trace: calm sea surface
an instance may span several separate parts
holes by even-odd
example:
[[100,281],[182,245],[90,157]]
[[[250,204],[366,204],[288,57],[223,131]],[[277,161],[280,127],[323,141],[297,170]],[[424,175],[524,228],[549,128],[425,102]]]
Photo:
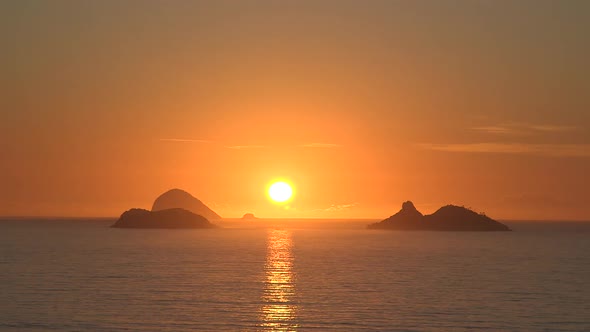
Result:
[[136,230],[107,228],[113,221],[97,220],[2,220],[0,224],[0,331],[378,331],[590,331],[590,223],[508,223],[515,232],[479,233],[370,231],[362,228],[370,221],[226,221],[222,230]]

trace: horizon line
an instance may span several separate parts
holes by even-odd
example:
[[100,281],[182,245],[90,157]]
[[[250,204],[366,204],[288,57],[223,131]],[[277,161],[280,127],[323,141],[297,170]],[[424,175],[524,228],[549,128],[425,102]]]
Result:
[[[20,216],[0,216],[0,221],[10,221],[10,219],[29,220],[36,219],[47,220],[60,219],[69,220],[100,219],[109,220],[118,218],[121,216],[40,216],[28,216],[24,215]],[[285,218],[277,217],[257,217],[253,221],[260,220],[359,220],[369,221],[378,220],[383,220],[387,218],[364,217],[346,218],[333,218],[311,217],[289,217]],[[511,218],[493,218],[494,220],[506,222],[579,222],[590,223],[590,219],[533,219]],[[237,217],[230,217],[213,220],[211,221],[222,220],[220,221],[242,220],[241,216]],[[250,223],[253,220],[249,220]]]

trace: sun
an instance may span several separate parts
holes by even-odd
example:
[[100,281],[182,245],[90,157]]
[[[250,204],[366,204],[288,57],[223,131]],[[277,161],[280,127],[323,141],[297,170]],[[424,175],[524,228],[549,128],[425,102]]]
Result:
[[291,187],[288,183],[281,181],[275,182],[268,188],[268,194],[271,199],[276,202],[285,202],[289,200],[293,195],[293,191]]

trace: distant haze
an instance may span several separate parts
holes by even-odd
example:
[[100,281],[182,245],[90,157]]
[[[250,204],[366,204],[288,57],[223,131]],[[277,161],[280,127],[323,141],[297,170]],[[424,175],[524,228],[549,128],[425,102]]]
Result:
[[[157,196],[171,188],[185,189],[224,217],[238,217],[248,212],[260,217],[383,218],[397,212],[402,201],[411,200],[425,214],[444,204],[464,205],[495,218],[534,219],[590,219],[590,41],[590,1],[270,1],[12,1],[0,2],[0,24],[3,49],[0,64],[0,215],[115,216],[132,207],[149,208]],[[273,204],[266,196],[266,188],[275,178],[292,182],[296,194],[288,205]]]

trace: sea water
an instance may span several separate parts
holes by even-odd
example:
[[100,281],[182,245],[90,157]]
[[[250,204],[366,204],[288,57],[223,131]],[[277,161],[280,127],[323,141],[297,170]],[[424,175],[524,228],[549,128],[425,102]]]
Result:
[[291,220],[237,221],[221,223],[225,228],[201,230],[145,230],[108,228],[114,220],[2,220],[0,224],[0,331],[400,331],[590,331],[590,223],[508,223],[514,232],[404,232],[363,229],[371,221],[297,221]]

